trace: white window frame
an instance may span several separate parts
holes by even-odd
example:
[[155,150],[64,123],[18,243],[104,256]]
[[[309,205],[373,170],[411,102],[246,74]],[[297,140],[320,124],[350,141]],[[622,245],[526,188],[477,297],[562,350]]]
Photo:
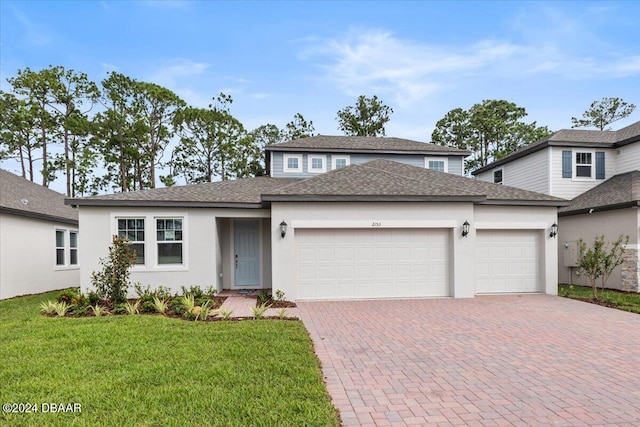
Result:
[[[79,257],[78,259],[79,251],[79,234],[77,230],[69,230],[69,265],[75,267],[79,266]],[[76,245],[75,247],[71,246],[71,235],[75,233],[76,239]],[[72,258],[71,254],[75,251],[76,263],[72,263]]]
[[144,220],[144,235],[145,237],[143,241],[135,240],[130,243],[143,244],[144,256],[144,263],[136,263],[132,265],[133,269],[142,269],[146,267],[149,257],[149,239],[148,218],[145,216],[138,215],[118,215],[114,217],[115,221],[115,235],[119,235],[119,220]]
[[[326,155],[308,155],[307,158],[307,172],[310,173],[322,173],[326,172]],[[322,167],[320,168],[313,168],[313,161],[314,159],[318,160],[319,159],[322,163]]]
[[444,164],[444,172],[448,173],[448,158],[446,157],[425,157],[424,164],[425,164],[425,168],[430,169],[429,164],[430,161],[439,162],[443,162]]
[[[55,243],[55,264],[56,268],[63,268],[68,266],[67,245],[67,229],[56,228],[54,233]],[[62,251],[63,261],[60,265],[58,262],[58,251]],[[62,233],[62,246],[58,245],[58,233]]]
[[[595,180],[595,171],[596,165],[595,154],[595,150],[574,149],[572,152],[572,164],[573,180],[578,181],[591,181]],[[591,163],[590,165],[591,169],[591,173],[589,177],[583,176],[577,176],[577,170],[578,166],[586,166],[587,164],[582,163],[578,165],[577,158],[577,154],[591,154]]]
[[[167,215],[155,216],[153,219],[154,224],[155,256],[155,267],[160,269],[170,267],[183,267],[185,264],[185,217],[178,215],[171,216]],[[181,228],[182,236],[181,240],[159,240],[157,236],[159,230],[157,226],[157,220],[166,220],[168,219],[174,220],[178,219],[181,220]],[[159,263],[159,245],[168,243],[180,243],[182,247],[181,249],[182,259],[181,263]]]
[[[503,185],[504,181],[504,168],[499,168],[492,171],[492,182],[498,184]],[[501,180],[500,182],[496,182],[496,178],[495,177],[496,172],[501,172]]]
[[[283,172],[286,173],[301,173],[303,170],[303,158],[302,154],[283,154]],[[298,160],[298,167],[296,168],[289,168],[288,165],[288,160],[294,158]]]
[[345,167],[349,166],[350,164],[350,156],[348,155],[332,155],[332,170],[334,170],[338,169],[336,164],[338,159],[339,160],[345,160],[346,162]]
[[[54,227],[54,251],[53,260],[54,270],[66,270],[79,269],[79,262],[75,264],[71,264],[71,251],[73,250],[78,251],[78,247],[72,249],[70,243],[70,236],[72,232],[78,235],[78,230],[75,228],[66,228],[58,226]],[[64,264],[57,264],[57,258],[58,250],[63,250]],[[63,246],[57,246],[57,233],[59,232],[63,233]],[[77,242],[79,246],[78,240]]]

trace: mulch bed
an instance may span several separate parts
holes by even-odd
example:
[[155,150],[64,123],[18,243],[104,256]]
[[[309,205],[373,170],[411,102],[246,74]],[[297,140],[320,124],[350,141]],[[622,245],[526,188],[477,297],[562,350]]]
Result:
[[[274,300],[274,299],[270,297],[265,300],[267,306],[270,306],[270,308],[294,308],[298,306],[293,302],[284,300]],[[261,305],[264,302],[261,302],[258,298],[256,305],[257,306]]]

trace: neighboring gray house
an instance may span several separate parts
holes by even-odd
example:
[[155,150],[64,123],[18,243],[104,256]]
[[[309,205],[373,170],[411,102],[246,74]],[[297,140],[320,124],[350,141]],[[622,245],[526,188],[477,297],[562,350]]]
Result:
[[559,211],[559,282],[585,284],[585,278],[580,276],[577,267],[577,241],[581,238],[590,244],[596,236],[604,234],[607,241],[614,241],[621,235],[627,235],[630,239],[626,249],[624,265],[610,278],[609,287],[640,292],[640,264],[638,256],[640,240],[640,213],[638,207],[638,175],[640,168],[640,121],[616,131],[562,130],[473,172],[479,180],[499,183],[564,198],[573,199],[571,204]]
[[0,169],[0,300],[16,296],[78,286],[80,282],[78,232],[78,214],[77,210],[65,205],[63,195],[29,181],[10,172]]
[[[65,202],[79,207],[81,255],[81,287],[89,288],[91,272],[99,267],[98,259],[105,256],[112,234],[127,236],[140,256],[130,278],[153,287],[164,285],[176,291],[183,285],[215,286],[218,290],[252,288],[281,289],[289,300],[302,300],[427,297],[469,297],[485,293],[536,292],[557,293],[557,244],[550,232],[557,220],[557,208],[569,203],[559,198],[459,176],[464,152],[416,142],[391,138],[319,137],[267,147],[267,159],[274,177],[260,177],[72,199]],[[307,176],[308,165],[319,151],[328,171]],[[298,164],[287,162],[290,169],[301,169],[290,177],[276,165],[282,165],[285,155],[297,155]],[[376,159],[375,147],[381,147],[380,159],[360,163],[359,157],[367,154]],[[461,165],[457,173],[444,173],[428,167],[442,169],[443,158],[449,172]],[[406,163],[415,155],[421,160],[417,167]],[[337,162],[348,154],[348,164]]]
[[460,175],[464,173],[463,160],[471,153],[463,150],[399,138],[344,136],[329,136],[319,135],[266,146],[266,166],[270,176],[275,177],[288,177],[307,178],[353,164],[362,164],[375,159],[385,159],[420,167]]

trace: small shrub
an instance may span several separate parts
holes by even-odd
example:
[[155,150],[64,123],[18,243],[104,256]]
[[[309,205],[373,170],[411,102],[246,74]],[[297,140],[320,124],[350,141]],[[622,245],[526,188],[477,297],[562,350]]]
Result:
[[215,286],[210,286],[205,289],[205,294],[210,297],[214,297],[216,296],[218,291],[217,290]]
[[69,309],[70,305],[63,301],[64,302],[56,302],[54,305],[54,310],[56,313],[58,317],[64,317]]
[[282,290],[278,289],[277,289],[275,293],[276,298],[276,301],[280,302],[285,300],[285,294]]
[[129,302],[127,302],[125,304],[126,313],[130,315],[139,314],[139,310],[140,302],[139,300],[133,303]]
[[285,308],[283,308],[278,311],[278,318],[281,320],[285,318],[286,317],[287,309]]
[[251,308],[252,312],[254,316],[254,319],[259,319],[263,318],[265,313],[271,306],[266,304],[267,303],[263,303],[259,305]]
[[58,294],[56,298],[56,302],[60,303],[63,302],[67,303],[68,305],[72,305],[74,300],[78,297],[78,292],[74,289],[68,289],[62,291]]
[[264,290],[259,291],[258,296],[258,300],[259,300],[261,304],[265,304],[269,298],[269,295],[267,291],[263,289]]
[[94,306],[101,303],[102,302],[102,298],[98,293],[94,291],[90,291],[87,295],[88,305],[93,306]]
[[105,308],[99,305],[94,305],[96,306],[91,306],[91,308],[95,317],[101,317],[101,316],[110,314]]
[[185,314],[192,314],[196,305],[194,296],[191,293],[180,298],[185,311]]
[[152,313],[156,312],[156,306],[154,302],[155,301],[144,301],[141,306],[140,311],[144,313]]
[[164,286],[159,286],[153,294],[153,296],[160,298],[162,300],[167,300],[172,297],[171,296],[171,292],[169,288]]
[[84,304],[79,306],[74,306],[72,307],[72,311],[74,315],[79,317],[83,317],[87,315],[88,309],[90,307],[88,304]]
[[164,315],[168,307],[167,301],[164,299],[162,299],[157,296],[155,296],[153,301],[154,311],[155,311]]
[[150,286],[143,287],[140,282],[137,282],[133,285],[139,301],[142,303],[153,300],[154,293],[151,290]]
[[[211,300],[209,300],[201,306],[198,306],[194,308],[194,312],[196,315],[196,318],[193,320],[205,320],[210,316],[211,312],[210,308],[211,304]],[[196,309],[199,309],[196,314],[195,312]]]
[[127,314],[127,311],[125,303],[117,303],[119,304],[115,304],[113,308],[113,313],[117,315]]
[[45,301],[40,304],[41,313],[46,314],[52,314],[56,311],[55,308],[56,302],[55,302],[51,300],[47,300],[49,301]]
[[182,299],[181,297],[175,297],[170,301],[169,305],[173,312],[178,315],[182,315],[185,311],[185,308],[183,304]]
[[233,310],[229,310],[221,308],[214,310],[217,314],[220,314],[223,320],[228,320],[230,319],[233,312]]
[[188,290],[186,287],[182,286],[181,288],[183,296],[193,296],[194,299],[201,299],[206,296],[205,295],[204,291],[197,285],[193,286],[191,286]]

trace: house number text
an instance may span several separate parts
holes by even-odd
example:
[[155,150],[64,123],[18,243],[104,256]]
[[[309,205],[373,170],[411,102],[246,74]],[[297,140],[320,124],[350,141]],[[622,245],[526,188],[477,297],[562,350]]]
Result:
[[381,227],[382,225],[382,223],[380,222],[374,222],[376,221],[372,222],[371,227]]

